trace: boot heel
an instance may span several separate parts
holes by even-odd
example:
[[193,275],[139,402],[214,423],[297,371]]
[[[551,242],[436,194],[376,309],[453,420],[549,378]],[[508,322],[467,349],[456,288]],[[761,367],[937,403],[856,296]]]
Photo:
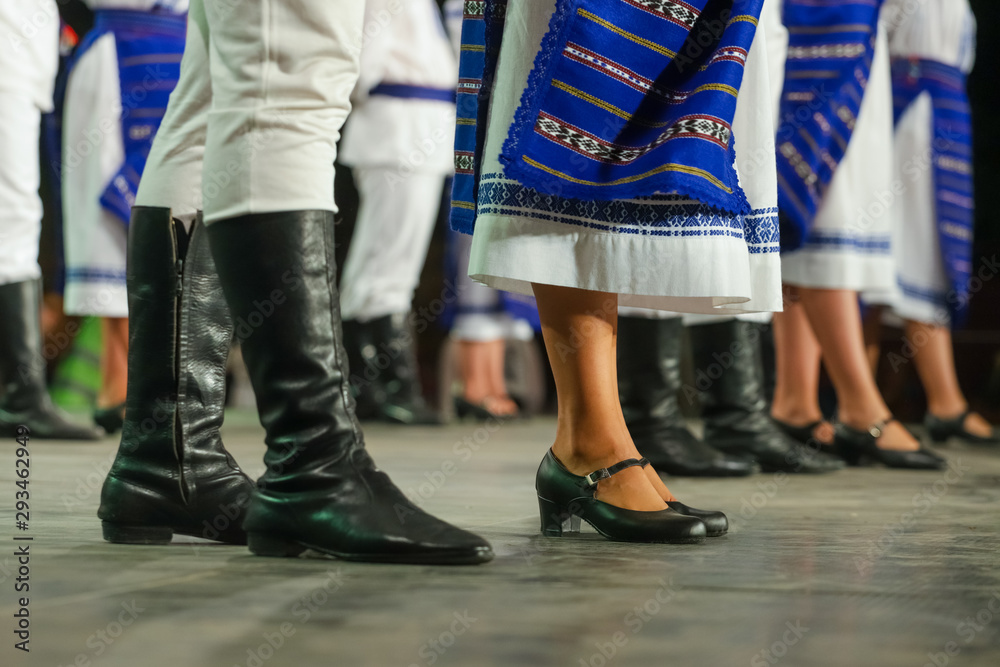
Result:
[[109,522],[103,520],[102,525],[103,538],[108,542],[126,544],[163,545],[171,542],[173,534],[173,529],[165,527],[126,526]]
[[296,557],[306,551],[306,547],[302,546],[297,543],[284,538],[258,533],[248,533],[247,537],[249,551],[256,555],[266,557]]
[[541,522],[541,531],[543,535],[550,537],[561,537],[564,532],[571,533],[579,533],[581,522],[580,518],[572,513],[569,509],[551,501],[538,497]]

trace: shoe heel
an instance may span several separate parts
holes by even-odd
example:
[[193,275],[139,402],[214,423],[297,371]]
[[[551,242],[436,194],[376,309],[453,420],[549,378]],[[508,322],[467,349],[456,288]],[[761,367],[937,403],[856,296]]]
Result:
[[171,542],[173,534],[173,529],[165,527],[128,526],[102,521],[102,533],[105,540],[112,543],[151,545],[163,545]]
[[287,539],[270,535],[258,533],[248,533],[247,538],[247,542],[250,552],[256,555],[266,557],[296,557],[306,551],[306,547]]
[[563,506],[540,497],[538,498],[541,522],[541,531],[543,535],[550,537],[559,537],[565,533],[580,533],[581,519]]

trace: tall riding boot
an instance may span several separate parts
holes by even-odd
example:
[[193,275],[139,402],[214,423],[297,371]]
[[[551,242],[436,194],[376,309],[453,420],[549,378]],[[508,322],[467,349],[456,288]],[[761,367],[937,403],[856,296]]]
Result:
[[490,546],[481,538],[436,519],[412,504],[368,455],[350,394],[335,277],[333,214],[327,211],[293,211],[245,215],[208,225],[212,249],[231,311],[236,315],[255,312],[266,306],[269,315],[250,319],[254,329],[241,345],[256,395],[260,419],[266,431],[266,469],[244,521],[251,552],[264,556],[295,556],[310,549],[347,559],[379,562],[455,564],[488,562],[493,556]]
[[128,267],[129,324],[128,381],[125,422],[118,454],[104,483],[99,511],[106,541],[145,544],[168,543],[175,532],[235,544],[247,543],[240,524],[255,487],[224,448],[218,431],[224,419],[225,375],[234,326],[220,286],[203,224],[196,219],[189,234],[166,208],[134,207],[129,230]]
[[349,366],[352,370],[350,381],[357,405],[357,416],[363,420],[370,419],[399,424],[416,425],[437,425],[441,423],[440,417],[428,407],[421,394],[415,350],[415,339],[408,325],[409,312],[388,315],[365,322],[350,320],[344,322],[344,340]]
[[680,387],[680,344],[682,328],[681,318],[653,319],[620,316],[618,322],[618,351],[617,355],[619,396],[628,429],[639,452],[660,472],[683,476],[743,476],[751,474],[757,469],[750,459],[717,451],[696,438],[686,427],[678,405],[677,394]]
[[760,351],[760,331],[755,324],[733,319],[728,321],[692,327],[691,337],[694,361],[699,383],[708,385],[700,394],[705,430],[705,442],[722,451],[752,456],[766,472],[817,473],[829,472],[843,468],[843,462],[823,452],[815,452],[787,436],[770,418],[763,390],[763,372]]
[[3,383],[3,392],[0,396],[0,434],[13,439],[19,425],[28,426],[31,439],[56,439],[93,440],[101,437],[101,432],[93,427],[75,424],[51,402],[46,383],[46,360],[42,353],[42,343],[40,313],[41,301],[41,280],[33,280],[0,285],[0,379]]

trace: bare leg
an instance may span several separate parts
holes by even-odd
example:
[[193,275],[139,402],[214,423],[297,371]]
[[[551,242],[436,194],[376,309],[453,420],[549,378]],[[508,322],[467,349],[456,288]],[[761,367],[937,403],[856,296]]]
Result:
[[884,309],[882,306],[873,306],[869,308],[863,321],[863,330],[867,356],[869,364],[872,370],[873,374],[877,375],[878,365],[881,355],[881,345],[882,317]]
[[113,407],[124,403],[126,397],[127,381],[128,329],[128,318],[101,318],[103,349],[101,362],[102,384],[97,399],[97,407],[102,408]]
[[502,339],[492,341],[458,341],[459,366],[463,381],[463,397],[472,404],[481,405],[494,414],[503,416],[516,414],[518,410],[517,405],[507,394],[504,375],[504,365],[505,343]]
[[[583,475],[626,459],[640,458],[626,426],[618,397],[616,363],[617,323],[617,295],[548,285],[534,284],[543,335],[554,375],[558,400],[558,418],[556,438],[552,448],[556,457],[574,474]],[[595,496],[600,500],[624,508],[643,511],[657,511],[665,509],[664,499],[653,485],[648,472],[635,466],[600,482]]]
[[[820,371],[821,349],[802,306],[798,301],[798,294],[796,288],[787,288],[783,313],[775,313],[773,320],[776,360],[776,382],[771,414],[775,419],[798,427],[824,420],[818,399]],[[831,444],[833,437],[832,426],[824,421],[812,433],[819,442]]]
[[[816,289],[799,287],[801,302],[821,347],[823,359],[837,393],[840,420],[850,427],[865,430],[875,423],[888,418],[891,414],[877,387],[865,353],[863,332],[856,291]],[[919,450],[919,444],[899,422],[891,422],[877,442],[880,448],[899,450]]]
[[[914,361],[926,394],[928,403],[928,411],[934,416],[945,419],[958,417],[968,409],[968,404],[960,388],[955,369],[950,331],[946,327],[906,320],[906,335],[915,352]],[[989,437],[992,431],[991,425],[981,416],[971,412],[965,419],[964,427],[971,433],[985,437]]]

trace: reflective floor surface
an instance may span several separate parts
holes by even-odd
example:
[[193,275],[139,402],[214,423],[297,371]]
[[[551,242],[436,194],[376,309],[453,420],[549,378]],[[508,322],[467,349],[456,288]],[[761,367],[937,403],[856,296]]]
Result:
[[[0,450],[0,628],[0,665],[153,667],[474,666],[504,665],[725,667],[743,665],[921,667],[925,665],[1000,666],[1000,452],[954,446],[943,449],[952,464],[947,473],[856,469],[815,477],[764,474],[737,480],[670,479],[671,490],[690,505],[726,510],[733,524],[730,535],[693,546],[613,544],[592,532],[565,538],[541,538],[533,486],[534,470],[554,434],[553,420],[500,425],[464,424],[435,428],[367,427],[369,445],[377,461],[419,505],[492,541],[497,560],[479,567],[379,566],[319,558],[267,559],[251,556],[246,549],[184,539],[162,547],[130,547],[103,543],[95,515],[101,482],[118,444],[113,438],[94,444],[31,442],[30,529],[15,530],[15,444]],[[231,414],[223,436],[248,473],[261,473],[262,433],[251,414]],[[30,535],[29,654],[15,649],[19,592],[15,536]]]

